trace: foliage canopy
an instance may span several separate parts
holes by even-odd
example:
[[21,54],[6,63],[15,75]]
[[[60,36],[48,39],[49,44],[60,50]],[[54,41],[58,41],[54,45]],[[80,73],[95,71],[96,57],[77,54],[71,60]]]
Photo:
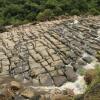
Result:
[[62,15],[66,15],[66,13],[69,15],[80,15],[84,14],[99,15],[100,13],[100,0],[0,0],[0,25],[5,25],[16,24],[20,24],[27,23],[27,22],[39,20],[39,21],[50,20],[52,17]]

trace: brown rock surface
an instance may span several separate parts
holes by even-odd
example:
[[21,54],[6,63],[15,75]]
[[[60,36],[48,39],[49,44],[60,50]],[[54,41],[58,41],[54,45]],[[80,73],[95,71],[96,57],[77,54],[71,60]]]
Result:
[[[96,51],[100,49],[100,41],[98,31],[100,28],[100,16],[91,18],[88,18],[78,17],[78,22],[76,25],[74,22],[73,17],[69,19],[56,20],[54,21],[41,22],[35,25],[28,24],[26,25],[22,25],[17,27],[11,28],[6,32],[2,33],[0,33],[0,75],[7,75],[23,82],[26,80],[30,82],[33,82],[33,85],[36,85],[34,80],[37,80],[38,84],[38,86],[60,86],[67,82],[67,80],[71,81],[75,81],[77,78],[76,74],[76,70],[82,65],[86,64],[91,63],[93,59],[91,58],[95,58]],[[74,68],[71,70],[67,71],[65,65],[70,65]],[[83,57],[84,54],[88,56]],[[79,62],[79,61],[80,59],[83,59]],[[56,81],[59,80],[58,82]]]

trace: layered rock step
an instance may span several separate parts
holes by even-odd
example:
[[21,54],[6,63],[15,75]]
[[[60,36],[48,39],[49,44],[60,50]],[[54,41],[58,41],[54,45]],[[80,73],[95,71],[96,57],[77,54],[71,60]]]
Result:
[[42,22],[35,25],[29,24],[16,27],[9,29],[8,32],[0,33],[0,69],[1,75],[9,75],[23,82],[26,80],[27,81],[31,82],[33,86],[61,86],[68,81],[74,82],[77,78],[77,74],[76,71],[81,67],[92,62],[95,57],[96,52],[100,50],[100,19],[99,17],[95,19],[91,18],[83,18],[79,17],[77,23],[72,19],[54,20],[56,21],[46,22]]

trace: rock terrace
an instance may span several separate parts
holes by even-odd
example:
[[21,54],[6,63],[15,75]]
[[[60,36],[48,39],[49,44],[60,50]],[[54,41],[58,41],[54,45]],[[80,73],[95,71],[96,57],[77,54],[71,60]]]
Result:
[[0,69],[1,75],[9,75],[22,82],[25,80],[29,81],[34,86],[61,86],[68,81],[70,81],[74,82],[77,78],[77,70],[81,67],[92,62],[95,57],[96,51],[100,51],[100,17],[94,18],[84,18],[78,17],[78,22],[72,18],[70,19],[57,20],[48,22],[42,22],[35,25],[29,24],[16,27],[9,29],[8,28],[8,32],[0,33]]

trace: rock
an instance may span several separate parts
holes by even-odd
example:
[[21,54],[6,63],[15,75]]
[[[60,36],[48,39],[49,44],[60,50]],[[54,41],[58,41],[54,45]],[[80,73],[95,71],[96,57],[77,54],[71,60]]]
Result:
[[73,82],[77,80],[77,75],[74,71],[72,67],[68,67],[68,69],[67,67],[65,73],[67,77],[67,80]]
[[53,85],[53,81],[49,74],[41,74],[40,77],[40,84],[43,86],[52,86]]
[[32,98],[35,96],[34,91],[30,88],[25,89],[22,93],[21,91],[21,96],[23,96],[23,97],[31,99]]
[[57,76],[53,77],[53,78],[56,86],[60,86],[64,84],[67,80],[65,76]]
[[56,94],[62,94],[62,91],[60,89],[54,88],[56,89],[51,90],[50,94],[53,94],[51,95]]
[[15,95],[14,98],[14,100],[25,100],[25,98],[21,96],[17,95]]
[[32,80],[33,86],[39,86],[39,80],[38,79],[34,79]]
[[9,84],[11,85],[11,89],[16,90],[22,89],[21,88],[21,84],[20,83],[16,81],[13,81]]
[[24,79],[23,76],[24,75],[18,74],[14,76],[15,79],[19,81],[22,81],[23,83]]
[[44,68],[39,66],[40,67],[35,67],[31,69],[31,71],[30,75],[32,78],[36,78],[38,74],[40,74],[45,72],[45,69]]
[[80,59],[79,58],[78,62],[77,62],[80,67],[81,67],[87,64],[84,60]]
[[8,87],[4,90],[6,91],[3,93],[5,96],[6,100],[13,100],[13,99],[15,95],[13,91],[9,88]]
[[73,90],[69,89],[65,89],[64,91],[63,89],[63,94],[66,95],[74,96],[74,94]]
[[48,94],[44,95],[41,95],[41,96],[40,100],[51,100],[50,97],[50,95]]
[[73,97],[66,95],[60,94],[56,94],[58,95],[51,95],[51,99],[49,100],[72,100]]
[[87,56],[82,58],[82,59],[88,63],[91,63],[93,59],[91,58],[93,57]]
[[96,52],[96,51],[88,47],[86,47],[85,50],[88,54],[93,55],[95,56]]
[[37,95],[32,98],[29,100],[40,100],[41,95],[40,97],[40,95]]
[[1,94],[0,95],[0,100],[6,100],[6,99],[5,95]]
[[98,29],[97,32],[98,36],[100,36],[100,29]]

